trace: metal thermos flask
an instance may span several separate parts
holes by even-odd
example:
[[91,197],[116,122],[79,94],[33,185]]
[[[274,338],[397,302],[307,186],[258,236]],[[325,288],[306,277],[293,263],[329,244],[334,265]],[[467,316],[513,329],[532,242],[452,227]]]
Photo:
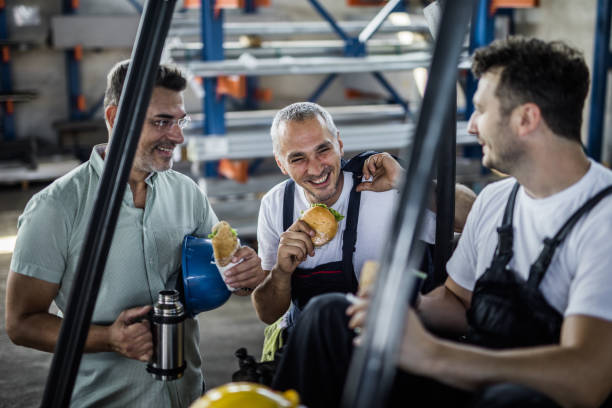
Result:
[[147,366],[147,371],[151,373],[155,379],[168,381],[182,378],[186,365],[184,358],[184,326],[185,314],[182,303],[180,302],[178,290],[164,290],[159,292],[158,299],[153,308],[150,318],[154,349],[153,357]]

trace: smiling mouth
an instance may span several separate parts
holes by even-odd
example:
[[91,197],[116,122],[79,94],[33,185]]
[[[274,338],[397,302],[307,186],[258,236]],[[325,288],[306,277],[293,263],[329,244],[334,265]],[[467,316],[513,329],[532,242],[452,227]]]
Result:
[[168,154],[173,152],[175,147],[174,145],[159,145],[161,146],[157,146],[156,149],[164,153]]
[[330,172],[326,172],[324,175],[319,178],[309,180],[309,183],[313,184],[314,186],[318,186],[324,184],[328,181],[330,174]]

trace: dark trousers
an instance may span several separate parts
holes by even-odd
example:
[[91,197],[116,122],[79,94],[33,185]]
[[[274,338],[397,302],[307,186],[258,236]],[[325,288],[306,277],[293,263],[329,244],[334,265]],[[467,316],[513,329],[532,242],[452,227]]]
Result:
[[[299,393],[302,404],[310,408],[330,408],[340,406],[343,389],[352,353],[354,333],[348,329],[348,317],[345,312],[349,304],[343,294],[325,294],[312,299],[303,311],[290,334],[288,342],[284,349],[273,382],[273,388],[280,390],[294,389]],[[476,393],[472,393],[448,386],[431,379],[412,375],[398,370],[389,400],[386,405],[390,407],[433,407],[508,408],[513,407],[544,408],[559,408],[557,404],[544,395],[531,389],[513,384],[497,384],[486,388]]]

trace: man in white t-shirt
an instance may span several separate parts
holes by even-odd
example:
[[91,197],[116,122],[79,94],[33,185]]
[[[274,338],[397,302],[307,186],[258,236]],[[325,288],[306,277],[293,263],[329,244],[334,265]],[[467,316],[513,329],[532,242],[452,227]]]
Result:
[[[355,292],[362,265],[367,260],[378,259],[385,241],[383,231],[389,230],[393,209],[398,197],[397,191],[392,189],[402,170],[398,163],[387,153],[371,155],[355,173],[343,171],[341,160],[344,146],[330,114],[316,103],[303,102],[290,105],[277,113],[271,131],[276,162],[283,173],[292,178],[274,187],[263,197],[258,220],[258,244],[263,270],[270,271],[265,281],[253,292],[253,303],[260,319],[270,325],[285,314],[292,302],[295,311],[301,309],[309,299],[321,293],[336,292]],[[339,222],[337,234],[330,242],[315,249],[309,236],[315,232],[299,218],[302,212],[315,203],[324,203],[346,217]],[[432,244],[435,237],[435,214],[428,210],[421,239]],[[292,312],[288,317],[288,325],[292,323],[296,313]],[[373,176],[372,181],[362,183],[361,171],[366,180]]]
[[[529,406],[525,399],[550,399],[538,406],[601,406],[612,391],[612,293],[611,269],[612,259],[612,195],[603,196],[592,208],[576,218],[575,224],[562,234],[557,234],[569,218],[590,199],[612,185],[612,172],[584,155],[580,137],[583,104],[588,90],[589,73],[581,53],[560,42],[547,43],[536,39],[510,38],[477,51],[474,56],[473,71],[480,79],[474,99],[475,109],[468,126],[483,147],[483,164],[513,176],[486,187],[476,200],[457,248],[447,266],[449,276],[444,286],[420,299],[416,312],[409,311],[400,363],[401,368],[414,375],[424,376],[463,390],[474,391],[492,385],[484,392],[483,399],[512,401],[510,406]],[[467,335],[467,341],[478,346],[469,346],[439,339],[426,331],[420,321],[431,330]],[[351,325],[357,325],[362,316],[357,311]],[[495,353],[491,348],[505,349]]]

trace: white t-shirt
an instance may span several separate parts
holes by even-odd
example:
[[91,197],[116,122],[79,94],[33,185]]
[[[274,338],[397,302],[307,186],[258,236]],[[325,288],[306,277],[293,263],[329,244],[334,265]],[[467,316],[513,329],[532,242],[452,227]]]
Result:
[[[397,190],[390,190],[385,192],[375,192],[365,191],[361,193],[360,208],[357,230],[356,250],[353,257],[353,265],[358,279],[364,261],[371,260],[379,260],[383,248],[386,242],[394,213],[394,209],[399,197]],[[284,232],[283,223],[283,202],[285,183],[283,182],[272,188],[262,199],[258,220],[258,253],[262,261],[262,268],[270,271],[276,262],[280,236]],[[346,218],[339,222],[337,235],[326,245],[316,248],[314,257],[308,257],[298,267],[309,269],[330,262],[342,260],[342,236],[346,226]],[[348,213],[349,196],[353,185],[352,173],[344,171],[344,180],[343,189],[339,198],[331,207],[346,217]],[[422,233],[418,238],[432,244],[435,240],[435,214],[427,209],[423,224]],[[296,184],[294,196],[294,207],[293,216],[295,220],[301,216],[301,212],[310,207],[303,188]]]
[[[551,263],[540,285],[541,293],[555,309],[566,316],[580,314],[612,320],[612,195],[605,198],[579,220],[566,238],[556,250]],[[519,188],[515,204],[513,224],[514,240],[513,245],[514,255],[508,266],[525,280],[528,276],[530,268],[543,248],[543,238],[554,236],[571,215],[591,197],[612,183],[612,171],[591,160],[590,170],[578,182],[562,191],[542,199],[534,199],[527,195],[523,187]],[[479,195],[472,208],[457,248],[447,265],[449,276],[461,286],[473,292],[476,281],[490,265],[498,240],[496,228],[500,226],[510,191],[517,180],[510,178],[488,185]]]

